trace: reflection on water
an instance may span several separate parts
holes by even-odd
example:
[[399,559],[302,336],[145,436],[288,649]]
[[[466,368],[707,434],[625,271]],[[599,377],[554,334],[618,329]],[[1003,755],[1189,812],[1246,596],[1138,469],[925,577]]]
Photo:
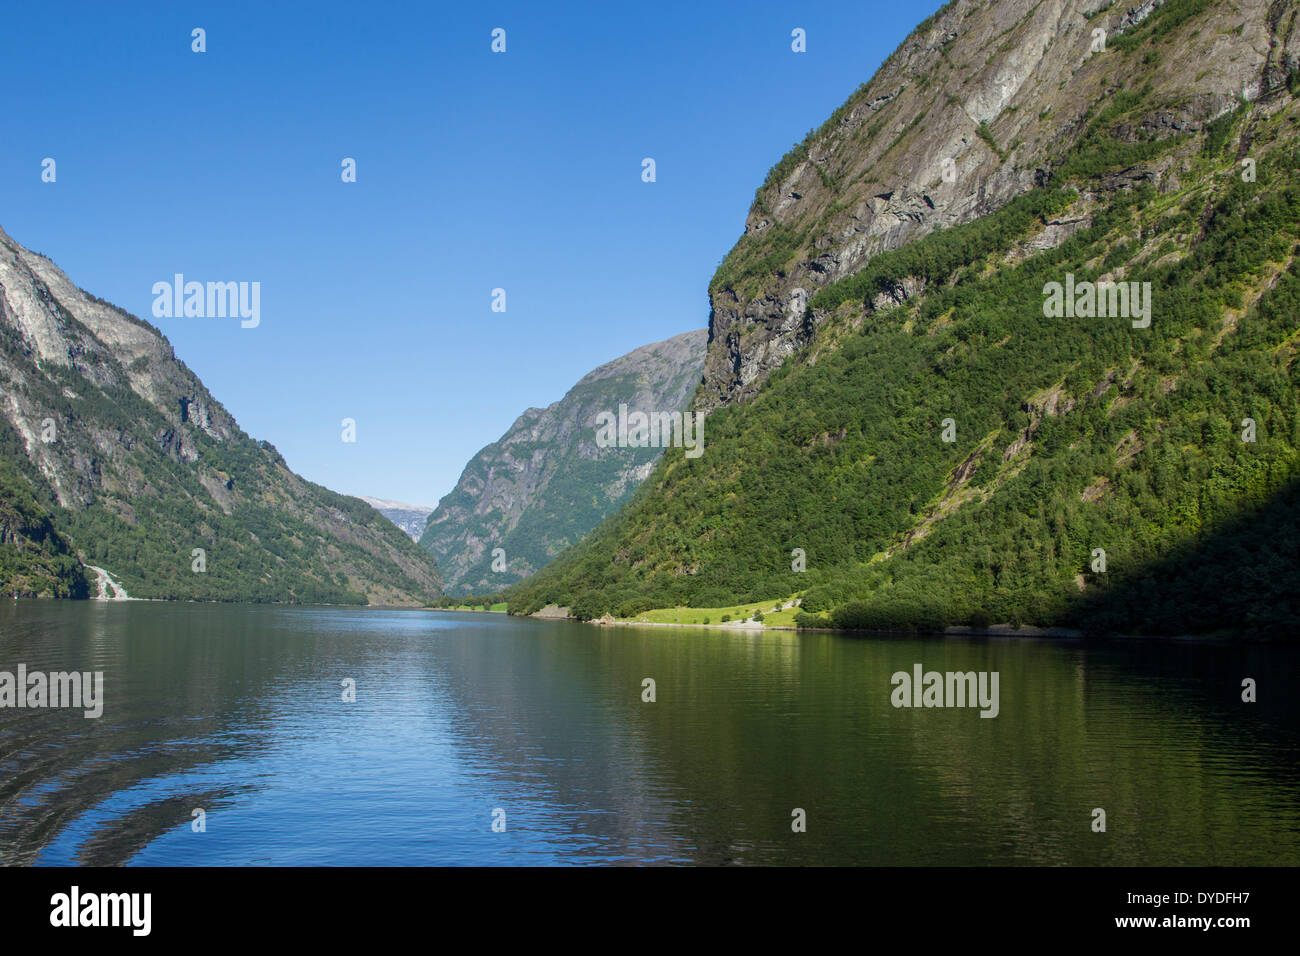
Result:
[[[1122,644],[1019,640],[872,639],[786,632],[732,634],[704,629],[608,628],[470,614],[175,604],[0,602],[0,670],[104,671],[104,716],[87,721],[78,710],[0,709],[0,861],[11,864],[310,865],[668,862],[771,864],[1300,864],[1300,710],[1290,697],[1300,675],[1300,654],[1293,648],[1175,642]],[[998,671],[1000,716],[982,720],[977,709],[894,709],[890,676],[917,663],[936,671]],[[1242,678],[1259,681],[1259,703],[1240,701]],[[1105,808],[1107,831],[1092,833],[1093,808]],[[642,680],[656,680],[656,702],[642,702]],[[794,809],[806,810],[807,831],[790,829]],[[356,680],[356,702],[342,701],[345,678]],[[195,809],[205,810],[205,833],[191,829]],[[497,808],[505,811],[506,832],[491,830]]]

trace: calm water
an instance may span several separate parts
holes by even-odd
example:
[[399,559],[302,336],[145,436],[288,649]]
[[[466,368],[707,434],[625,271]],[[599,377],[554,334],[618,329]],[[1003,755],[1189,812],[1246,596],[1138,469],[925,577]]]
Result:
[[[886,640],[817,635],[596,627],[472,614],[229,606],[0,602],[0,670],[104,670],[106,705],[97,721],[76,710],[0,709],[0,862],[50,864],[518,864],[640,862],[771,864],[1300,864],[1300,657],[1294,649],[1174,643],[1131,645],[1020,640]],[[894,709],[889,676],[920,662],[927,669],[1000,672],[1000,715],[982,720],[975,709]],[[1240,702],[1241,678],[1258,679],[1260,703]],[[1107,810],[1107,833],[1090,831],[1094,807]],[[806,810],[807,832],[791,832],[792,809]],[[657,702],[641,701],[644,677],[656,680]],[[206,833],[190,829],[194,808],[206,810]],[[344,678],[356,680],[357,701],[342,702]],[[496,808],[505,810],[506,832],[491,831]]]

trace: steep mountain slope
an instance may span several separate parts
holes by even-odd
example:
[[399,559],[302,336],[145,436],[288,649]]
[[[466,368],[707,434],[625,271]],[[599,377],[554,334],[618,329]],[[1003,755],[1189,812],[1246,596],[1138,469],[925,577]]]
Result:
[[[703,329],[639,348],[588,373],[561,400],[543,409],[527,409],[498,441],[482,449],[466,466],[454,490],[444,497],[428,522],[420,543],[435,556],[450,594],[495,592],[542,567],[566,547],[574,543],[626,500],[652,469],[661,448],[598,448],[595,418],[602,412],[617,414],[621,403],[633,410],[675,412],[684,409],[699,383],[706,341]],[[493,549],[504,548],[505,569],[493,571]]]
[[368,504],[406,533],[414,541],[419,541],[430,515],[434,509],[430,506],[419,505],[365,496],[357,496]]
[[[830,311],[808,301],[824,286],[858,272],[880,252],[896,249],[936,229],[982,218],[1012,198],[1047,182],[1093,127],[1096,112],[1122,93],[1144,95],[1104,147],[1113,150],[1116,170],[1141,154],[1143,144],[1199,129],[1245,96],[1255,100],[1284,84],[1300,43],[1293,28],[1294,4],[1281,0],[1143,0],[1132,6],[1105,0],[955,0],[917,28],[862,87],[820,127],[775,165],[756,195],[742,236],[710,282],[712,311],[703,408],[753,396],[766,375],[813,338]],[[903,299],[914,290],[901,284],[880,289],[881,301]],[[1105,31],[1105,52],[1094,52],[1096,31]],[[1079,224],[1066,218],[1055,227],[1064,234]]]
[[0,590],[34,594],[85,595],[87,578],[77,559],[107,569],[133,597],[310,602],[414,604],[437,597],[440,579],[430,557],[370,507],[295,476],[272,446],[251,440],[183,363],[156,328],[78,289],[55,265],[0,233],[0,540]]
[[[629,506],[511,595],[512,612],[560,603],[584,617],[689,603],[700,608],[802,595],[806,623],[893,628],[1004,621],[1147,632],[1203,631],[1237,626],[1291,632],[1300,592],[1297,509],[1288,505],[1300,479],[1300,413],[1295,366],[1300,310],[1300,185],[1295,0],[1238,3],[1180,0],[1107,10],[1094,3],[953,3],[920,27],[849,102],[772,170],[751,211],[745,234],[714,277],[710,351],[698,404],[711,408],[705,454],[694,462],[671,450]],[[1127,309],[1089,283],[1124,282]],[[1105,51],[1092,52],[1093,30],[1105,30]]]

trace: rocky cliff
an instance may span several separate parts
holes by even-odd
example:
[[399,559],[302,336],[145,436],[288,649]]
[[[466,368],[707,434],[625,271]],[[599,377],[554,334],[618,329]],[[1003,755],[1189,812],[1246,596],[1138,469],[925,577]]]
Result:
[[[954,0],[921,25],[838,110],[775,165],[757,192],[742,236],[711,281],[710,342],[700,407],[751,399],[770,372],[811,341],[833,314],[815,304],[817,290],[860,271],[873,258],[942,228],[987,216],[1011,199],[1049,181],[1084,137],[1096,112],[1117,96],[1143,86],[1146,108],[1117,133],[1118,141],[1134,143],[1195,132],[1239,103],[1267,98],[1282,89],[1300,51],[1293,4],[1279,0],[1181,0],[1116,3],[1109,0]],[[1142,176],[1162,189],[1178,181],[1171,159],[1143,171]],[[907,300],[917,289],[902,283],[881,292],[878,304]],[[1077,218],[1053,222],[1045,241],[1062,238],[1081,225]]]

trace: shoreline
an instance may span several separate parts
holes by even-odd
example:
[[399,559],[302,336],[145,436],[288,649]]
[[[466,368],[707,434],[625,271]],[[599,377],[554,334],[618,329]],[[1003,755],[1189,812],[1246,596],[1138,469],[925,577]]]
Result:
[[429,607],[425,606],[417,609],[432,612],[457,613],[474,613],[497,614],[509,614],[504,610],[495,611],[488,608],[473,608],[463,607],[457,608]]
[[994,625],[984,628],[952,626],[941,631],[920,631],[814,628],[791,625],[766,625],[760,622],[692,623],[639,621],[606,617],[585,621],[569,616],[535,614],[519,616],[543,620],[564,621],[601,627],[684,628],[728,630],[735,632],[749,633],[777,631],[859,636],[902,638],[940,637],[945,638],[1027,638],[1063,641],[1114,641],[1225,643],[1286,644],[1293,643],[1284,638],[1265,636],[1243,637],[1222,633],[1163,635],[1113,633],[1089,635],[1080,629],[1026,625],[1016,628],[1009,624]]
[[1282,636],[1263,635],[1243,636],[1225,632],[1194,634],[1135,634],[1113,633],[1090,635],[1078,629],[1026,625],[1016,628],[1008,624],[979,629],[954,625],[942,631],[923,631],[848,629],[767,624],[749,621],[707,623],[654,622],[607,618],[584,621],[571,616],[553,613],[548,614],[510,615],[508,611],[459,608],[438,608],[413,605],[353,604],[313,604],[289,602],[228,601],[129,597],[113,599],[96,598],[59,598],[48,596],[9,596],[10,601],[65,601],[92,604],[181,604],[289,608],[325,608],[343,610],[383,610],[504,615],[517,618],[584,624],[600,627],[689,628],[749,633],[776,631],[877,637],[1026,638],[1066,641],[1111,641],[1116,640],[1162,642],[1239,643],[1286,645],[1298,642]]

